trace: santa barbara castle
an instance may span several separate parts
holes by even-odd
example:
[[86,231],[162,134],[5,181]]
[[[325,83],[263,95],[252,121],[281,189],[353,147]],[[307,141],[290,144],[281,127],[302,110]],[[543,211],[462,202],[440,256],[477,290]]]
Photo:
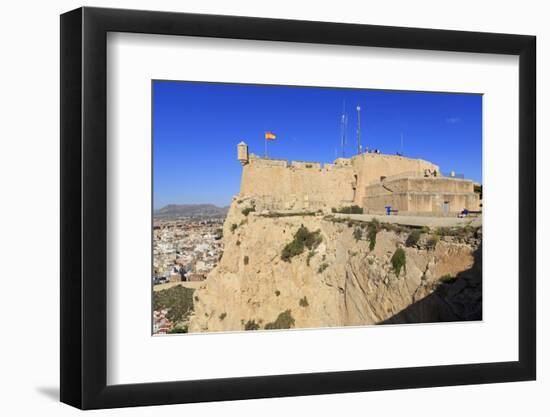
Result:
[[243,166],[240,190],[240,197],[253,197],[259,210],[330,210],[355,205],[361,207],[365,213],[384,213],[390,206],[392,211],[402,214],[425,214],[438,216],[455,215],[465,209],[472,211],[480,211],[480,197],[474,190],[474,181],[453,176],[443,176],[438,166],[425,160],[408,158],[403,156],[364,152],[348,158],[338,158],[332,163],[292,161],[264,158],[249,153],[247,144],[242,142],[237,145],[238,160]]

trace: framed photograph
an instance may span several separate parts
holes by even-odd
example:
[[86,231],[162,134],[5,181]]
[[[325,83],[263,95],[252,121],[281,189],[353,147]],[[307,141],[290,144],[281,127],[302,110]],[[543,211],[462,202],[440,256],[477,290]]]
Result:
[[535,37],[531,36],[226,16],[92,8],[81,8],[61,15],[61,402],[88,409],[534,380],[536,375]]

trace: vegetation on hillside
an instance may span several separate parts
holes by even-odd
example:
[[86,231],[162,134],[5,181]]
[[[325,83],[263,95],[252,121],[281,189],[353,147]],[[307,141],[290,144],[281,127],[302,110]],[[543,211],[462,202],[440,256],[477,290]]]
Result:
[[267,323],[264,328],[267,330],[282,329],[289,329],[295,326],[295,320],[291,314],[291,310],[286,310],[280,314],[274,322]]
[[256,211],[255,206],[251,206],[253,207],[247,207],[245,208],[241,211],[243,215],[248,216],[249,213],[254,212]]
[[394,253],[391,259],[391,262],[394,273],[395,272],[396,276],[399,276],[402,269],[406,270],[406,256],[405,252],[402,248],[398,248]]
[[188,327],[187,325],[183,325],[180,327],[175,327],[167,331],[167,334],[173,334],[184,333],[188,333]]
[[248,320],[244,326],[244,330],[248,330],[246,331],[253,330],[257,330],[261,327],[260,326],[255,320]]
[[332,208],[332,213],[353,214],[363,214],[363,208],[357,205],[352,205],[350,206],[346,206],[338,208]]
[[264,214],[260,214],[261,217],[270,218],[280,218],[287,217],[310,216],[314,216],[318,213],[311,211],[304,211],[300,212],[271,212]]
[[168,309],[167,317],[172,321],[176,323],[185,320],[193,310],[193,297],[194,289],[190,289],[182,286],[183,285],[176,285],[176,286],[163,290],[153,292],[153,308],[157,311],[164,309]]
[[369,244],[369,248],[371,251],[375,248],[376,242],[376,236],[380,229],[380,223],[374,217],[374,219],[369,222],[368,221],[367,230],[367,237],[370,243]]
[[294,239],[285,246],[282,251],[281,255],[281,259],[286,262],[290,262],[293,257],[302,254],[306,248],[310,250],[314,250],[322,241],[322,237],[319,230],[314,232],[310,232],[307,228],[302,225],[294,235]]
[[445,236],[465,239],[473,236],[478,237],[481,233],[481,227],[465,226],[463,227],[440,227],[436,229],[436,235],[441,237]]

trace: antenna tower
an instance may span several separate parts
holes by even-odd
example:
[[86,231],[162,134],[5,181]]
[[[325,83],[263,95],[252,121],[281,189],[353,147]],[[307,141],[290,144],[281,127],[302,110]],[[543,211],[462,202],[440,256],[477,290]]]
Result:
[[345,157],[345,147],[347,140],[346,141],[347,126],[348,118],[346,114],[345,107],[345,101],[344,99],[343,106],[343,110],[341,122],[341,157]]
[[357,146],[358,146],[357,150],[358,154],[361,154],[362,152],[361,137],[361,133],[360,128],[361,130],[360,121],[360,113],[361,109],[360,105],[357,105],[357,130]]

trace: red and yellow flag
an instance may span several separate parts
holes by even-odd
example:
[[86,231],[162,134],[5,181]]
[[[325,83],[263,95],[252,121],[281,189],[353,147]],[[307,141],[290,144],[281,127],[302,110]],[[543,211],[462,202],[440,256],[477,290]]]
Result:
[[265,135],[265,139],[268,140],[274,140],[276,139],[276,135],[274,133],[270,132],[266,132]]

